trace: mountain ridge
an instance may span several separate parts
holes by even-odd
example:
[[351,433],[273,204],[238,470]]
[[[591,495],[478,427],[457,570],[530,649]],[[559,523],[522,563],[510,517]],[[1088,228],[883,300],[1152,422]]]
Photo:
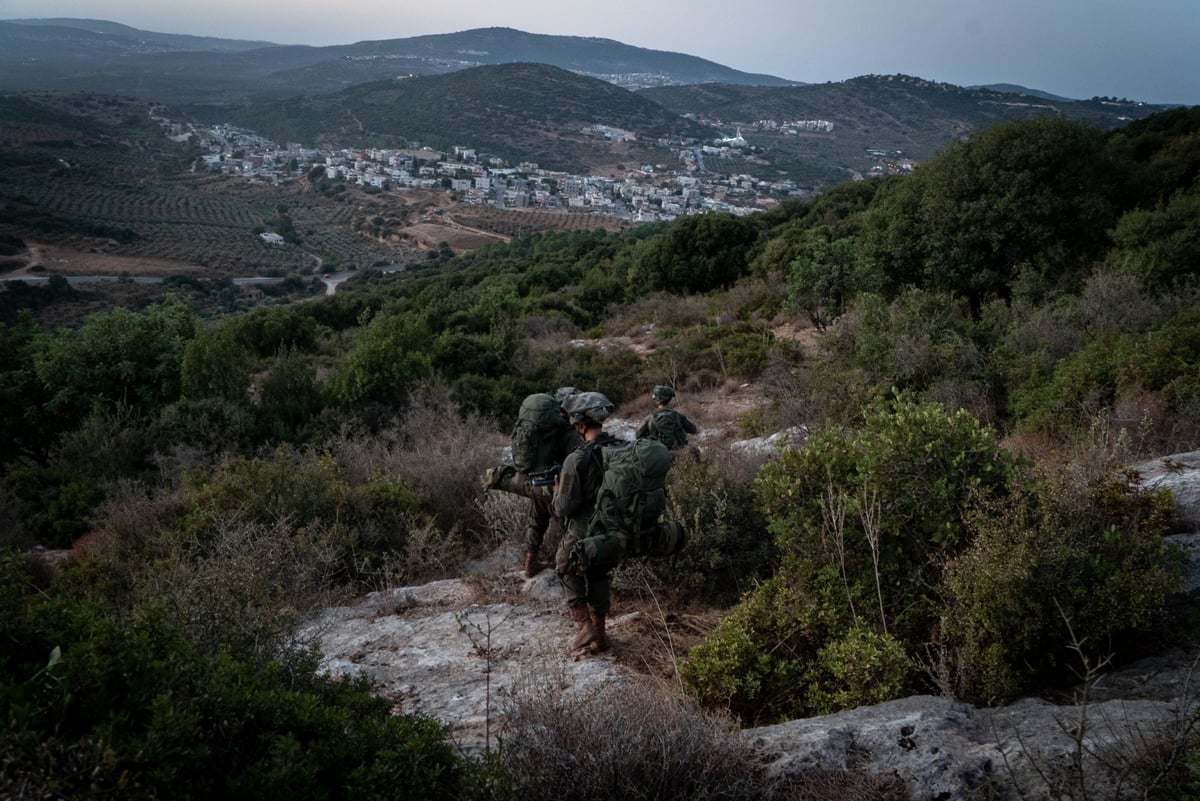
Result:
[[[704,159],[700,171],[792,180],[802,189],[820,190],[846,179],[903,171],[974,132],[1001,122],[1043,114],[1060,115],[1110,129],[1167,107],[1106,99],[1075,102],[1010,84],[968,88],[906,75],[865,75],[834,83],[775,83],[692,56],[629,46],[611,39],[534,34],[503,27],[322,47],[217,40],[225,51],[187,49],[211,45],[210,38],[148,33],[103,20],[0,21],[0,92],[55,90],[133,97],[178,108],[182,117],[249,128],[277,141],[336,147],[401,146],[415,140],[448,150],[459,145],[500,156],[509,163],[536,162],[550,169],[621,176],[618,165],[681,168],[681,147],[704,146],[742,130],[747,145],[737,153]],[[605,142],[583,131],[598,125],[619,127],[634,135],[619,143]]]
[[[800,83],[775,76],[743,72],[693,55],[642,48],[603,38],[538,34],[498,27],[325,46],[267,44],[148,32],[100,20],[0,20],[0,91],[44,88],[51,81],[62,88],[117,93],[123,91],[148,99],[184,102],[209,102],[323,93],[343,88],[350,83],[396,77],[403,74],[439,74],[465,68],[515,62],[540,62],[601,78],[626,88],[707,82],[782,86]],[[45,59],[47,51],[64,61],[69,69]],[[174,77],[174,85],[160,80],[164,69]],[[206,50],[188,49],[202,43],[209,43]]]

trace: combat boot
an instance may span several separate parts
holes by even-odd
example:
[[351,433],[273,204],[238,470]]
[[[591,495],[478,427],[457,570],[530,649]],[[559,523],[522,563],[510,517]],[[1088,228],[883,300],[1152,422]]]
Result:
[[572,643],[572,649],[582,649],[596,641],[596,631],[586,603],[571,607],[572,614],[578,628]]
[[601,614],[595,614],[591,617],[595,635],[591,647],[592,652],[601,653],[610,649],[610,644],[605,632],[606,616]]
[[524,566],[524,571],[526,579],[531,579],[547,566],[538,559],[538,551],[532,548],[528,548],[525,555]]

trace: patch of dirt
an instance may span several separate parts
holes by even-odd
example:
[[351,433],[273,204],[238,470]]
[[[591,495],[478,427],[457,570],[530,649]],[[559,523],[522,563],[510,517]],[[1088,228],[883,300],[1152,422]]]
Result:
[[406,227],[403,232],[421,247],[430,250],[437,250],[443,241],[457,253],[481,247],[485,245],[507,240],[507,237],[469,228],[430,222],[420,223]]
[[818,341],[818,331],[809,321],[800,318],[780,322],[773,326],[771,330],[776,339],[793,341],[799,344],[805,359],[818,359],[822,357],[823,350]]
[[[161,276],[201,272],[204,268],[194,265],[152,258],[121,256],[106,253],[98,250],[84,251],[58,245],[29,242],[29,255],[25,265],[6,274],[8,278],[23,275],[127,275]],[[33,272],[34,267],[44,268],[39,271]]]

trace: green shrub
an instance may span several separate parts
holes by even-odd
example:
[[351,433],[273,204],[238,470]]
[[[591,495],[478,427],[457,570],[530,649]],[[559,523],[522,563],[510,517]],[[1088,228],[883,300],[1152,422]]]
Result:
[[[181,489],[153,494],[140,485],[124,484],[114,491],[111,502],[93,519],[91,534],[76,549],[89,558],[81,568],[92,600],[114,610],[148,602],[160,607],[193,643],[207,652],[228,649],[245,659],[263,661],[276,658],[289,642],[296,622],[304,615],[352,591],[378,588],[394,581],[443,574],[447,563],[461,564],[462,544],[431,525],[427,499],[408,480],[382,469],[339,463],[331,453],[281,448],[266,457],[232,457],[213,465],[187,469]],[[457,553],[455,560],[444,557],[447,549]]]
[[773,334],[764,326],[743,322],[736,322],[731,325],[708,325],[679,330],[664,339],[659,350],[667,352],[656,354],[656,360],[659,364],[668,359],[672,368],[667,373],[677,375],[677,381],[698,377],[701,373],[700,364],[717,370],[723,381],[732,377],[755,378],[767,367],[769,353],[774,342]]
[[912,666],[901,643],[886,633],[878,633],[863,625],[854,625],[842,638],[829,641],[818,653],[814,674],[808,684],[807,704],[814,714],[826,714],[865,705],[870,705],[900,697],[911,684]]
[[103,500],[104,492],[94,479],[63,468],[25,467],[9,471],[0,481],[0,485],[6,492],[21,519],[25,539],[49,548],[67,548],[90,527],[96,505]]
[[996,433],[962,410],[952,413],[937,404],[918,404],[904,397],[868,413],[860,432],[833,426],[810,436],[802,447],[785,450],[777,461],[766,464],[757,483],[771,531],[783,551],[811,564],[834,568],[849,599],[860,593],[877,600],[866,608],[851,609],[854,614],[869,616],[910,646],[925,641],[936,622],[936,606],[929,588],[937,585],[941,563],[964,549],[969,539],[963,516],[977,497],[1002,491],[1013,461],[998,446]]
[[1174,505],[1169,491],[1142,489],[1131,472],[1117,472],[1089,482],[1072,476],[1043,476],[1028,487],[1015,486],[1006,498],[992,500],[971,513],[969,522],[975,536],[969,549],[948,564],[944,576],[946,596],[940,634],[951,663],[952,688],[957,696],[983,702],[1005,701],[1036,688],[1076,682],[1082,655],[1095,663],[1111,657],[1118,661],[1140,655],[1138,641],[1145,642],[1162,624],[1166,598],[1178,588],[1177,563],[1166,550],[1161,536],[1168,532]]
[[909,288],[887,303],[880,295],[860,294],[851,307],[829,331],[826,341],[845,364],[856,369],[874,386],[912,391],[924,399],[944,403],[949,408],[987,409],[990,403],[984,355],[975,340],[979,333],[967,308],[953,294]]
[[259,427],[267,440],[275,442],[303,440],[303,434],[309,421],[320,412],[323,404],[322,388],[318,383],[313,361],[291,346],[284,346],[271,363],[269,371],[258,384],[258,407]]
[[440,725],[425,718],[392,715],[387,703],[372,696],[365,681],[339,681],[317,676],[312,659],[295,671],[240,661],[227,655],[201,655],[151,608],[123,617],[107,616],[89,605],[34,593],[10,556],[0,562],[0,715],[6,723],[0,746],[5,755],[0,794],[7,796],[211,799],[380,798],[459,798],[470,772],[446,741]]
[[821,644],[846,622],[840,607],[778,577],[769,579],[742,600],[705,640],[691,649],[682,665],[681,676],[687,691],[703,706],[730,714],[747,726],[767,724],[802,716],[808,711],[805,684],[817,659]]
[[1166,405],[1154,422],[1159,429],[1177,426],[1184,432],[1194,431],[1189,417],[1200,405],[1200,312],[1189,308],[1157,328],[1143,333],[1108,333],[1092,340],[1048,369],[1035,371],[1011,392],[1011,412],[1018,426],[1025,429],[1042,430],[1064,437],[1088,424],[1093,417],[1109,412],[1120,398],[1141,391],[1161,392]]
[[360,409],[376,403],[389,408],[399,408],[410,390],[430,376],[430,331],[418,321],[407,315],[381,313],[373,318],[358,332],[352,349],[340,363],[330,382],[331,395],[348,408]]
[[197,448],[207,453],[214,454],[227,451],[237,451],[256,442],[256,415],[248,400],[231,401],[214,398],[205,398],[198,400],[182,399],[163,408],[155,424],[159,440],[171,447],[183,446]]
[[[641,396],[645,389],[639,380],[641,360],[633,350],[620,344],[611,344],[606,347],[574,346],[534,352],[519,369],[521,375],[541,391],[550,391],[562,385],[603,392],[616,404],[628,398]],[[514,406],[507,414],[516,414]]]
[[998,447],[995,433],[961,410],[953,414],[934,404],[918,404],[904,398],[868,413],[861,431],[853,432],[835,426],[810,436],[802,447],[787,449],[761,469],[756,485],[769,528],[785,558],[777,575],[746,596],[705,642],[692,649],[685,664],[684,681],[704,704],[728,710],[744,721],[772,721],[892,698],[910,688],[913,674],[905,654],[923,652],[934,636],[939,620],[939,598],[936,591],[942,565],[970,545],[966,516],[977,500],[1001,493],[1014,464]]
[[50,396],[43,411],[54,416],[62,430],[72,428],[98,407],[106,409],[119,404],[128,406],[135,415],[148,415],[179,398],[181,365],[186,344],[199,327],[198,319],[186,301],[177,296],[169,296],[164,302],[136,313],[120,308],[90,316],[80,328],[60,331],[35,357],[35,370]]

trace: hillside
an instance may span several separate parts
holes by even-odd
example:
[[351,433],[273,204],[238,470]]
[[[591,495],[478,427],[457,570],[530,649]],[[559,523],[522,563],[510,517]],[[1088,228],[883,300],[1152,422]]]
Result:
[[[706,158],[704,171],[786,177],[802,186],[822,188],[876,171],[885,174],[902,162],[922,163],[953,142],[1005,121],[1047,115],[1085,121],[1105,131],[1154,113],[1163,107],[1100,100],[1054,102],[1031,96],[960,87],[907,76],[864,76],[840,83],[786,87],[743,86],[719,83],[655,88],[630,93],[609,83],[540,64],[507,64],[456,71],[450,74],[363,84],[330,94],[199,110],[214,122],[231,121],[280,141],[299,141],[339,147],[396,146],[408,140],[447,150],[459,144],[501,156],[511,163],[529,161],[574,172],[594,172],[617,161],[658,161],[677,164],[677,150],[655,147],[655,138],[674,136],[705,143],[740,130],[747,143],[741,158]],[[582,134],[582,128],[600,123],[636,133],[637,140],[624,149]]]
[[[97,20],[48,19],[0,22],[0,91],[53,90],[123,95],[177,106],[210,123],[235,122],[282,142],[362,147],[414,140],[444,149],[459,145],[496,154],[511,162],[528,161],[584,173],[629,161],[677,165],[680,152],[644,150],[647,141],[672,132],[702,143],[742,131],[747,147],[733,158],[707,158],[697,169],[721,175],[749,175],[761,181],[789,181],[807,191],[820,191],[846,179],[903,172],[972,133],[1011,119],[1047,114],[1085,121],[1107,130],[1163,109],[1138,102],[1109,100],[1072,101],[1011,84],[966,88],[903,75],[864,76],[837,83],[801,84],[772,76],[747,74],[689,55],[634,47],[607,39],[540,35],[503,27],[324,47],[289,46],[148,32]],[[638,134],[638,144],[617,148],[580,136],[581,127],[597,123],[629,129]],[[633,89],[653,104],[639,103],[614,88]]]
[[411,140],[449,152],[458,144],[500,156],[509,162],[534,161],[549,168],[585,173],[598,164],[613,162],[614,145],[600,137],[584,135],[583,128],[600,124],[629,130],[638,136],[633,151],[654,147],[655,139],[672,135],[697,137],[705,134],[703,126],[671,113],[658,104],[612,84],[542,64],[519,63],[469,69],[444,75],[364,84],[336,93],[206,112],[279,141],[298,141],[331,147],[406,147]]
[[716,81],[737,84],[788,85],[794,82],[771,76],[746,73],[694,56],[635,47],[607,39],[533,34],[504,27],[323,47],[289,46],[148,32],[97,20],[48,19],[0,22],[0,91],[48,88],[130,94],[145,99],[183,103],[205,103],[326,93],[362,82],[405,76],[440,74],[494,63],[539,62],[607,80],[630,88]]
[[[763,156],[770,164],[804,184],[829,184],[899,160],[926,161],[951,143],[1002,122],[1037,116],[1054,116],[1083,121],[1107,131],[1160,111],[1165,107],[1130,102],[1056,100],[983,88],[968,88],[902,75],[867,75],[841,82],[788,87],[759,87],[724,85],[656,87],[638,92],[673,111],[716,126],[730,134],[737,125],[749,143],[767,151]],[[829,125],[815,127],[820,120]]]

